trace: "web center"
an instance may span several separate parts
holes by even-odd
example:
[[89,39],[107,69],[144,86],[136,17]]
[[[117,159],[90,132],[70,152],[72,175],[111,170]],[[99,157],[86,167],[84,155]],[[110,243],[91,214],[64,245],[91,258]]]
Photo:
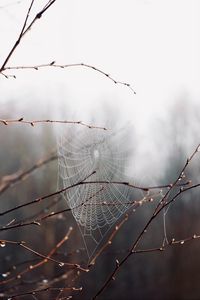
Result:
[[100,154],[99,155],[99,150],[95,149],[93,152],[94,158],[96,160],[99,158]]

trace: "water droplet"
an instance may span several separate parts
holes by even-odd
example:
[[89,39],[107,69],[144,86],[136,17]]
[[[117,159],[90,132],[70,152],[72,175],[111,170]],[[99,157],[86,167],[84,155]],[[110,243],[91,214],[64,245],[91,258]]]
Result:
[[183,239],[180,243],[180,244],[184,244],[184,240]]
[[8,273],[5,273],[1,274],[2,277],[5,278],[9,275]]
[[48,280],[47,279],[43,279],[42,281],[44,284],[48,283]]
[[36,225],[40,226],[42,224],[40,222],[36,221],[32,222]]
[[62,262],[58,264],[60,265],[58,266],[63,267],[64,265],[64,263]]
[[0,245],[2,248],[6,246],[6,243],[2,241],[1,240]]
[[194,239],[198,237],[197,236],[195,233],[193,236]]

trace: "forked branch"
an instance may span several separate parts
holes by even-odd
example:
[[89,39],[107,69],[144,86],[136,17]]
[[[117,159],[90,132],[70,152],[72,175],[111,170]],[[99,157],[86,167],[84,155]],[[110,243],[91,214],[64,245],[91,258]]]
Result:
[[[27,26],[28,19],[35,0],[31,0],[31,3],[28,9],[22,28],[18,37],[16,41],[8,54],[1,67],[0,68],[0,73],[2,73],[4,71],[7,64],[10,59],[20,43],[25,34],[30,30],[35,22],[42,17],[42,16],[46,11],[48,9],[57,1],[55,0],[49,0],[46,4],[35,16],[29,25]],[[6,76],[5,73],[4,76]]]

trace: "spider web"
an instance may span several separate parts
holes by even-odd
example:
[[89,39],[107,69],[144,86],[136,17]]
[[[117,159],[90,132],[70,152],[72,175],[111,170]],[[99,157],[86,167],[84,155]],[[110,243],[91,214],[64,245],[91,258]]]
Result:
[[[131,205],[129,201],[129,188],[124,185],[115,184],[109,182],[116,181],[125,181],[128,158],[130,154],[130,150],[124,147],[127,145],[127,135],[124,128],[114,133],[110,130],[108,131],[85,128],[86,127],[71,126],[61,133],[58,142],[58,161],[60,184],[62,188],[65,188],[83,181],[92,183],[78,185],[63,192],[63,196],[67,202],[75,219],[78,224],[84,240],[89,259],[91,259],[97,249],[100,245],[106,234],[112,227],[117,220],[124,214]],[[106,181],[106,183],[101,183],[98,181]]]

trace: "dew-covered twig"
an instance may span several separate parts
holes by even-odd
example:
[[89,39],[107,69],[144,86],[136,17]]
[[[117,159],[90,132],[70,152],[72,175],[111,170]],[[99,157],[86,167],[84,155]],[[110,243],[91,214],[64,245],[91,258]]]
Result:
[[[66,234],[47,255],[42,254],[39,252],[26,245],[27,244],[23,241],[19,241],[4,240],[0,240],[0,247],[4,247],[8,244],[16,245],[19,246],[35,255],[42,259],[42,260],[34,264],[29,265],[28,267],[19,273],[15,276],[9,278],[2,281],[0,281],[0,285],[3,285],[11,282],[18,279],[21,279],[23,275],[36,269],[47,263],[49,261],[53,262],[57,264],[62,267],[66,266],[74,269],[78,269],[78,270],[87,272],[89,270],[84,268],[77,264],[70,263],[56,260],[57,259],[52,258],[53,254],[62,246],[62,244],[68,240],[71,233],[73,229],[71,226]],[[7,273],[6,273],[6,274],[10,275]]]
[[186,161],[182,169],[177,177],[173,183],[169,188],[157,205],[152,215],[147,222],[133,243],[127,254],[119,261],[118,262],[113,270],[100,288],[92,299],[94,300],[94,299],[98,298],[110,283],[121,268],[126,262],[135,252],[138,245],[141,240],[149,227],[152,223],[154,219],[158,216],[163,209],[168,206],[181,194],[187,191],[195,188],[200,187],[200,183],[184,188],[180,188],[179,192],[174,195],[170,201],[167,201],[168,197],[169,196],[171,192],[180,180],[182,180],[185,171],[189,164],[197,153],[199,152],[200,148],[200,143],[196,148],[194,152],[192,154]]
[[90,129],[98,129],[107,130],[105,127],[97,126],[91,124],[87,124],[81,121],[62,120],[53,120],[49,119],[39,120],[26,120],[22,117],[21,117],[17,119],[0,119],[0,124],[5,125],[20,124],[24,124],[29,125],[33,127],[37,124],[57,123],[62,124],[69,124],[80,125],[86,127]]
[[82,289],[82,287],[59,287],[61,288],[57,287],[45,287],[47,288],[37,289],[33,290],[22,293],[20,293],[12,295],[7,295],[5,294],[6,297],[10,299],[13,299],[26,296],[30,295],[33,296],[37,295],[43,292],[52,291],[59,291],[57,292],[63,291],[61,292],[66,291],[81,291]]
[[[85,181],[86,179],[85,179],[78,182],[76,183],[61,189],[57,191],[52,193],[38,198],[28,202],[24,203],[12,208],[0,213],[0,216],[2,216],[24,207],[38,203],[48,198],[59,195],[68,190],[76,187],[82,185],[94,184],[98,184],[101,186],[102,184],[109,185],[113,184],[120,185],[124,185],[129,187],[132,188],[147,192],[149,192],[149,190],[156,190],[162,188],[160,187],[164,188],[168,187],[170,190],[172,186],[172,184],[167,184],[169,185],[147,187],[134,185],[128,182],[112,181]],[[91,176],[97,172],[93,171],[88,177],[87,175],[87,179]],[[191,183],[190,181],[182,184],[186,185],[186,186]],[[175,186],[179,186],[179,183],[178,185]]]
[[[4,71],[9,70],[38,70],[44,68],[57,68],[64,69],[69,68],[80,67],[90,69],[101,74],[110,80],[115,84],[122,85],[129,88],[134,94],[136,94],[135,90],[133,88],[130,84],[125,82],[119,81],[114,78],[109,74],[101,69],[89,64],[84,63],[80,63],[62,64],[58,64],[54,61],[52,61],[52,62],[44,64],[42,64],[31,66],[14,66],[6,67],[5,66]],[[4,76],[6,76],[5,73]]]
[[95,255],[89,263],[89,267],[90,266],[94,265],[97,259],[102,253],[103,252],[104,252],[106,248],[112,244],[112,241],[125,222],[128,220],[128,214],[126,214],[124,218],[114,227],[114,229],[110,235],[107,240]]
[[[63,262],[59,262],[56,260],[52,259],[53,254],[62,246],[62,244],[68,240],[71,233],[73,229],[71,226],[68,231],[62,240],[56,244],[56,246],[49,252],[47,256],[42,255],[41,253],[37,252],[29,247],[27,246],[25,246],[25,242],[8,241],[2,240],[4,241],[0,241],[0,245],[3,246],[7,244],[15,244],[19,245],[24,248],[30,252],[35,254],[41,258],[43,259],[39,261],[33,264],[34,263],[31,264],[26,268],[22,271],[20,272],[16,275],[12,277],[6,279],[0,282],[0,285],[3,285],[14,281],[18,279],[20,279],[26,274],[42,266],[48,262],[49,260],[54,262],[58,262],[60,266],[64,266],[64,264]],[[9,273],[11,272],[6,272],[4,277],[6,277],[11,274]]]

